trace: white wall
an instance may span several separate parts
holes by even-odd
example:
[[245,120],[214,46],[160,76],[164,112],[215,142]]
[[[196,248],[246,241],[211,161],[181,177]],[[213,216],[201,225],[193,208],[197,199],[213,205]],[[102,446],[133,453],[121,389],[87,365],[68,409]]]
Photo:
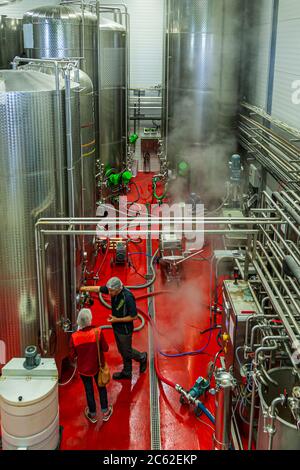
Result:
[[59,0],[22,0],[21,2],[13,3],[10,5],[0,7],[0,15],[6,15],[11,17],[22,18],[23,14],[27,11],[33,8],[45,5],[50,5],[59,4]]
[[300,0],[280,0],[279,5],[279,10],[276,57],[275,68],[273,103],[272,115],[276,118],[284,121],[293,127],[300,128],[300,104],[293,103],[292,98],[293,91],[292,86],[294,81],[300,80]]
[[[140,88],[149,87],[162,83],[163,38],[164,10],[164,0],[125,0],[124,2],[128,7],[130,15],[131,23],[131,86]],[[104,4],[116,3],[116,0],[104,0]]]

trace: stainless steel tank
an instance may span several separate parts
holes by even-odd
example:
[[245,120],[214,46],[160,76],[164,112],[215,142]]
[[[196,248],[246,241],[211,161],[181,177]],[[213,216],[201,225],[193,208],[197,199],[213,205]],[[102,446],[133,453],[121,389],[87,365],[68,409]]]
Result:
[[94,89],[97,90],[98,85],[97,62],[97,16],[86,10],[84,14],[70,6],[58,5],[50,5],[36,8],[25,13],[23,17],[24,47],[28,57],[34,58],[51,59],[55,58],[59,59],[84,57],[79,67],[88,74],[93,81]]
[[84,15],[73,7],[69,6],[55,6],[51,5],[34,9],[26,13],[23,18],[24,38],[24,45],[28,56],[34,58],[56,58],[85,57],[81,67],[91,78],[94,84],[96,115],[96,141],[100,146],[98,152],[103,163],[119,168],[126,157],[127,122],[127,112],[126,91],[127,83],[126,64],[127,54],[126,47],[127,43],[126,28],[116,22],[100,17],[100,28],[99,47],[98,49],[97,17],[94,13],[85,10]]
[[[271,384],[267,387],[263,385],[259,385],[260,404],[261,404],[258,428],[257,445],[257,450],[268,450],[269,442],[269,434],[266,426],[267,422],[263,416],[268,414],[268,410],[273,400],[281,395],[287,393],[291,398],[293,388],[300,385],[299,377],[294,373],[292,368],[283,367],[274,369],[269,372],[270,377],[278,383],[278,386]],[[275,432],[272,443],[272,450],[300,450],[300,432],[297,428],[289,408],[281,405],[276,409],[278,414],[275,420]]]
[[6,69],[10,68],[10,64],[15,56],[20,56],[23,52],[23,43],[22,24],[22,20],[13,18],[9,18],[4,15],[0,15],[0,69]]
[[[78,89],[79,93],[80,111],[80,135],[81,157],[81,204],[80,217],[95,217],[96,213],[96,191],[95,168],[95,158],[96,152],[95,143],[95,123],[94,94],[93,83],[87,74],[81,70],[78,70],[78,77],[76,76],[77,71],[71,71],[70,78],[75,84],[79,79],[79,85]],[[54,76],[55,72],[54,68],[42,64],[38,65],[36,64],[30,64],[20,67],[20,69],[27,70],[34,70]],[[61,80],[63,80],[63,74],[60,72]]]
[[100,117],[99,121],[100,127],[100,156],[102,163],[121,169],[122,163],[126,158],[127,122],[127,102],[126,98],[127,78],[126,70],[127,52],[126,50],[127,38],[126,28],[120,24],[105,18],[101,18],[100,25],[100,63],[99,67],[100,81],[99,89]]
[[226,158],[236,149],[235,126],[237,111],[239,87],[239,72],[241,35],[241,10],[244,3],[240,0],[167,0],[167,14],[165,80],[165,106],[166,110],[165,121],[168,144],[168,155],[172,168],[176,168],[177,164],[183,160],[191,165],[191,180],[195,191],[201,189],[201,194],[213,193],[223,183]]
[[[65,115],[64,82],[60,83],[61,109],[57,109],[57,97],[55,79],[45,74],[28,70],[0,71],[0,217],[1,221],[0,244],[0,340],[6,344],[6,362],[14,356],[21,357],[27,344],[38,344],[39,319],[38,312],[34,225],[36,220],[42,217],[69,216],[67,156],[64,143],[66,130],[64,124],[59,125],[59,117]],[[67,259],[67,255],[62,250],[62,245],[57,237],[47,238],[45,275],[48,281],[48,298],[49,322],[52,332],[50,354],[55,355],[58,361],[67,354],[66,336],[57,325],[61,317],[66,316],[69,312],[64,311],[64,294],[62,284],[62,259]],[[70,109],[73,120],[73,169],[75,188],[81,188],[80,130],[76,118],[78,110],[78,99],[77,86],[72,84]],[[81,190],[75,201],[75,212],[80,215],[81,201]],[[62,185],[58,184],[61,176]],[[63,157],[60,161],[59,154]]]

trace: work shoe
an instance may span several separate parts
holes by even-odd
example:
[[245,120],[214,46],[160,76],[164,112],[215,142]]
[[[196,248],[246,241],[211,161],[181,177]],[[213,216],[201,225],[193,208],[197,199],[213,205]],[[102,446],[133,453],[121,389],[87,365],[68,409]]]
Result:
[[126,373],[123,371],[119,372],[113,374],[113,379],[115,380],[130,379],[131,381],[132,375],[133,374],[127,373]]
[[145,352],[144,354],[143,352],[143,357],[140,363],[140,373],[144,373],[146,371],[147,367],[147,358],[148,354]]
[[107,411],[103,413],[103,421],[105,421],[105,422],[109,420],[113,412],[113,407],[114,406],[110,405]]
[[97,415],[93,416],[91,415],[89,411],[89,409],[87,406],[84,413],[86,417],[90,422],[94,424],[97,423],[98,420],[96,416]]

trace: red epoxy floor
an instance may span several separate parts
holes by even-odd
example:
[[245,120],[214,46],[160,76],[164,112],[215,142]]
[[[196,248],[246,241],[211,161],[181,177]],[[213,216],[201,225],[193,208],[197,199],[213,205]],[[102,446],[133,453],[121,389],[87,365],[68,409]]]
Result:
[[[151,448],[149,397],[149,380],[148,371],[140,377],[138,371],[138,364],[134,364],[134,375],[132,383],[112,381],[108,387],[109,400],[114,404],[114,414],[108,422],[102,423],[101,418],[95,426],[87,421],[83,413],[86,404],[83,386],[77,375],[68,386],[60,387],[60,416],[63,429],[61,450],[147,450]],[[187,261],[185,265],[185,280],[180,287],[171,285],[163,286],[159,266],[154,290],[173,289],[174,293],[155,298],[156,321],[160,346],[164,352],[173,353],[195,350],[204,347],[209,337],[209,332],[201,336],[200,331],[209,327],[209,262]],[[204,414],[198,419],[191,408],[183,406],[179,403],[179,393],[163,384],[160,389],[161,439],[162,449],[169,450],[173,449],[208,450],[212,449],[212,425]],[[163,375],[187,389],[191,388],[200,375],[206,376],[208,364],[219,349],[216,340],[217,332],[212,332],[210,344],[203,355],[172,359],[159,356],[159,366]],[[111,275],[117,275],[128,285],[144,283],[144,279],[137,274],[133,268],[111,267],[109,254],[102,271],[99,284],[104,284]],[[112,371],[121,370],[121,358],[117,351],[111,331],[104,331],[110,348],[107,358]],[[96,325],[105,325],[108,312],[95,297],[95,303],[93,307],[94,321]],[[148,325],[142,331],[134,334],[134,346],[141,351],[148,351]],[[151,183],[151,175],[140,174],[135,180],[141,188],[142,202],[147,200]],[[144,276],[147,271],[147,256],[134,255],[132,259],[138,272]],[[146,246],[144,242],[137,246],[130,244],[130,252],[146,252]],[[206,405],[214,415],[214,398],[208,394]],[[141,309],[147,311],[147,299],[137,302]],[[134,291],[136,296],[146,293],[146,289]],[[157,242],[153,241],[153,251],[157,246]],[[209,247],[204,256],[209,257]]]

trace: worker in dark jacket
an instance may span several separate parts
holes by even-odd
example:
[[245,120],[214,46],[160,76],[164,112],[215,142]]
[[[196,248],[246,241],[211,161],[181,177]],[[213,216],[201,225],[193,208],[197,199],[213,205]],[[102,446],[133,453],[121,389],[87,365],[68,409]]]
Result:
[[88,406],[85,410],[85,415],[90,422],[97,423],[96,411],[96,407],[93,384],[93,376],[97,385],[100,399],[101,408],[103,415],[103,421],[108,421],[113,411],[112,405],[108,406],[108,400],[106,387],[99,387],[97,382],[100,365],[99,365],[97,344],[96,337],[96,332],[98,336],[101,363],[104,364],[105,362],[104,352],[108,352],[108,345],[100,328],[95,328],[92,324],[92,312],[88,309],[83,309],[79,312],[77,320],[78,331],[72,334],[70,342],[70,356],[73,360],[77,359],[77,367],[85,389]]
[[112,326],[118,350],[122,357],[123,361],[123,370],[112,375],[115,380],[126,379],[131,379],[132,375],[132,359],[140,363],[140,373],[146,372],[147,364],[147,352],[142,353],[132,348],[133,321],[137,318],[137,311],[135,298],[132,293],[126,288],[123,285],[119,278],[113,277],[107,282],[106,286],[98,287],[100,286],[84,287],[81,288],[82,291],[99,292],[105,294],[109,294],[111,297],[112,313],[108,319]]

